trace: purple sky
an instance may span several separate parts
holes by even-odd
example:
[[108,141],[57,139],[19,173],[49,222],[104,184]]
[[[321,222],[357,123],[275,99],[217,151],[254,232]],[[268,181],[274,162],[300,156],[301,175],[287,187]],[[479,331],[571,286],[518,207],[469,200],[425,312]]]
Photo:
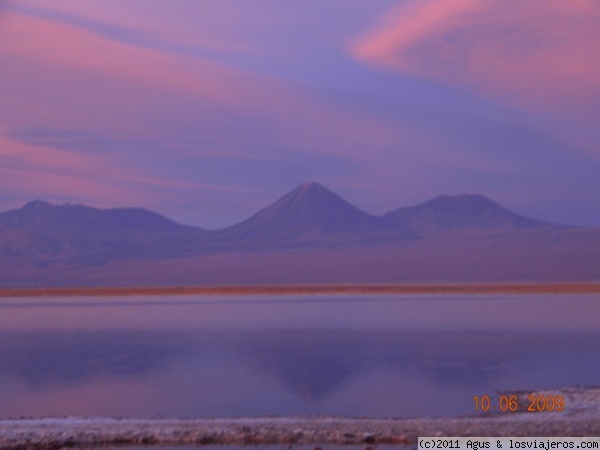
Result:
[[184,223],[213,228],[239,222],[304,181],[317,180],[366,211],[376,214],[421,202],[439,194],[481,193],[516,211],[542,219],[564,223],[600,225],[600,3],[595,0],[417,0],[304,0],[298,3],[269,0],[0,0],[0,210],[15,208],[34,198],[102,207],[144,206]]

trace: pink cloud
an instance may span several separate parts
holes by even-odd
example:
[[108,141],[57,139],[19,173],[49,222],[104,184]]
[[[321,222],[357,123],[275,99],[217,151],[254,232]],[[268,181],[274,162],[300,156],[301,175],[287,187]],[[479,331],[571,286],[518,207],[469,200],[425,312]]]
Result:
[[[304,97],[305,93],[289,88],[277,80],[198,57],[189,57],[123,43],[102,36],[80,27],[18,13],[4,13],[3,25],[0,29],[0,55],[7,63],[0,76],[0,82],[9,87],[2,104],[14,106],[8,124],[12,126],[46,126],[57,123],[64,127],[101,129],[105,131],[118,132],[131,136],[143,134],[146,138],[166,136],[161,125],[161,111],[165,101],[194,109],[201,119],[215,120],[214,108],[270,119],[281,120],[286,116],[290,119],[310,120],[314,124],[331,123],[336,113],[327,112]],[[23,113],[14,115],[19,109]]]
[[[190,177],[178,180],[176,168],[162,167],[170,159],[240,159],[267,162],[298,158],[328,157],[358,164],[382,186],[396,185],[403,179],[403,188],[416,178],[417,168],[457,164],[478,166],[487,162],[459,156],[456,149],[442,144],[430,132],[397,120],[347,108],[317,97],[310,89],[267,76],[208,61],[122,43],[77,26],[15,13],[6,13],[0,32],[0,56],[6,64],[0,72],[0,84],[8,88],[0,93],[4,108],[0,109],[0,143],[11,152],[10,156],[0,150],[0,186],[34,198],[42,194],[70,199],[97,206],[139,206],[156,207],[156,202],[171,203],[183,193],[195,199],[204,195],[212,211],[215,190],[225,194],[228,188]],[[34,145],[17,141],[15,130],[67,130],[134,144],[120,153],[102,154],[90,149],[64,150],[48,144]],[[168,149],[152,150],[163,154],[151,154],[137,142],[155,142],[168,142]],[[382,174],[380,169],[382,161],[399,169]],[[198,146],[198,135],[207,143]],[[156,156],[158,163],[147,162]],[[11,157],[12,165],[4,164]]]
[[[161,201],[164,194],[156,194],[153,190],[166,191],[219,192],[223,194],[242,191],[236,188],[221,185],[172,179],[133,170],[119,156],[90,154],[19,142],[2,136],[0,131],[0,189],[4,192],[18,193],[29,200],[40,197],[62,198],[98,207],[133,206],[150,206],[153,202]],[[22,204],[13,204],[12,207],[20,207]]]
[[351,49],[354,55],[364,61],[384,66],[410,74],[477,90],[510,103],[538,110],[570,108],[570,112],[577,111],[585,112],[592,108],[597,108],[600,94],[600,62],[597,45],[600,40],[600,9],[594,0],[563,1],[559,0],[533,0],[525,2],[514,0],[492,0],[484,2],[472,0],[415,1],[410,7],[397,8],[389,12],[373,30],[355,42]]
[[390,135],[398,135],[390,127],[366,117],[316,102],[308,92],[299,87],[290,87],[279,80],[208,61],[120,43],[75,26],[15,13],[6,13],[0,33],[0,56],[9,63],[0,75],[0,82],[12,88],[3,95],[4,104],[11,103],[13,112],[20,110],[21,114],[4,115],[9,127],[59,124],[64,127],[100,129],[129,135],[142,134],[146,137],[165,136],[160,124],[164,101],[177,102],[214,121],[214,108],[275,121],[277,130],[272,136],[276,139],[280,136],[308,149],[338,148],[341,135],[350,142],[363,141],[373,146],[382,140],[389,142]]
[[45,19],[36,18],[16,13],[10,13],[8,17],[4,17],[3,27],[0,31],[0,51],[4,56],[18,57],[23,60],[63,67],[81,71],[85,74],[92,74],[111,77],[120,80],[163,90],[181,92],[219,101],[233,101],[237,92],[231,90],[234,73],[220,66],[208,62],[173,56],[166,53],[125,44],[114,41],[95,34],[82,28]]
[[[175,142],[190,131],[173,130],[174,118],[181,117],[180,123],[191,123],[191,114],[206,127],[205,140],[223,141],[223,145],[193,150],[199,155],[217,154],[221,157],[239,157],[241,151],[231,144],[229,114],[248,116],[262,124],[273,147],[281,147],[275,158],[286,159],[286,148],[359,161],[369,160],[372,156],[364,148],[384,148],[401,139],[422,139],[422,132],[401,124],[382,121],[361,113],[318,101],[310,91],[299,86],[286,85],[283,81],[198,58],[187,57],[121,43],[75,26],[11,12],[4,17],[4,25],[0,30],[0,54],[7,63],[7,70],[0,73],[0,83],[10,87],[3,95],[3,105],[10,105],[10,112],[0,110],[0,117],[7,131],[20,128],[57,128],[89,131],[98,129],[107,134],[146,139],[162,138]],[[275,156],[252,150],[244,150],[243,157],[264,160]],[[246,138],[245,147],[257,144]],[[176,149],[176,143],[173,148],[179,154],[187,149]],[[166,119],[171,125],[163,126]]]
[[237,5],[226,2],[206,3],[189,2],[184,8],[170,6],[162,2],[146,1],[142,9],[137,2],[80,0],[75,3],[68,0],[56,0],[51,3],[44,3],[37,0],[20,0],[19,4],[27,13],[58,13],[57,17],[69,17],[71,24],[81,23],[81,28],[86,29],[90,24],[103,25],[109,30],[127,31],[132,35],[143,38],[150,38],[152,42],[160,44],[173,44],[189,50],[194,49],[215,54],[254,55],[264,53],[264,49],[251,42],[245,34],[248,30],[255,31],[276,25],[276,21],[272,14],[267,14],[259,8],[241,8]]
[[[77,153],[48,147],[26,144],[0,136],[0,188],[5,192],[18,193],[31,199],[45,196],[60,197],[91,203],[100,206],[138,204],[144,200],[144,196],[123,184],[132,176],[111,163],[110,159],[101,156]],[[111,173],[109,179],[104,175]]]

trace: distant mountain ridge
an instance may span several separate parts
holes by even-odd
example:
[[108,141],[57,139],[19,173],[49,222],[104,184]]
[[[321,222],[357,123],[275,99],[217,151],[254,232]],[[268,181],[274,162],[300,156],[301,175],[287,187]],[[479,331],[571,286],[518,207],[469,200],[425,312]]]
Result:
[[387,213],[383,217],[388,220],[418,232],[447,231],[461,229],[481,230],[500,229],[527,229],[553,227],[557,225],[526,217],[505,209],[495,202],[479,194],[464,194],[455,196],[441,195],[423,203],[413,206],[403,207]]
[[316,182],[309,182],[301,185],[244,221],[230,227],[220,230],[219,234],[227,239],[240,240],[249,240],[256,239],[260,241],[269,240],[289,241],[298,239],[325,238],[337,235],[372,236],[394,230],[397,238],[413,237],[412,233],[400,226],[392,227],[389,222],[360,210],[338,195]]
[[15,228],[33,231],[45,231],[54,230],[73,233],[109,232],[122,231],[172,231],[184,227],[157,213],[141,208],[125,208],[99,209],[81,205],[66,204],[60,205],[53,205],[47,202],[39,200],[35,200],[26,204],[20,209],[0,213],[0,224],[7,228]]
[[54,205],[41,201],[30,202],[21,208],[0,213],[0,286],[111,286],[124,285],[151,286],[263,284],[447,283],[494,282],[600,282],[600,228],[564,227],[519,215],[480,195],[439,196],[421,204],[397,209],[381,216],[368,214],[318,183],[305,183],[238,224],[218,230],[209,231],[179,224],[159,214],[140,208],[98,209],[80,205]]
[[74,258],[83,261],[99,263],[107,260],[128,257],[155,256],[180,252],[197,241],[203,230],[178,224],[161,215],[142,208],[125,208],[101,209],[72,204],[54,205],[44,201],[35,200],[18,209],[0,213],[0,256],[28,256],[36,258]]
[[297,248],[323,248],[380,245],[387,242],[409,240],[458,229],[495,231],[544,229],[558,226],[516,214],[481,195],[440,196],[419,205],[397,209],[381,216],[376,216],[366,213],[317,182],[304,183],[242,222],[219,230],[209,231],[194,227],[181,225],[161,215],[142,208],[99,209],[86,206],[69,204],[55,205],[39,200],[29,202],[21,208],[0,213],[0,257],[17,256],[30,256],[40,258],[74,258],[79,260],[100,262],[120,258],[140,258],[233,251]]

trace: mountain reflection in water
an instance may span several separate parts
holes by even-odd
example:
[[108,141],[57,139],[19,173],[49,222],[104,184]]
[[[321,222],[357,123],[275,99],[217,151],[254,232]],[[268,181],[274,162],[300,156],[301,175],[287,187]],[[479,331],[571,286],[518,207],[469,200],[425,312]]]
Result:
[[220,415],[309,414],[361,415],[370,416],[452,415],[473,413],[471,396],[495,393],[497,389],[541,388],[596,383],[595,375],[600,371],[600,361],[595,357],[600,344],[600,334],[596,331],[577,332],[569,331],[536,332],[514,331],[421,331],[296,329],[284,330],[161,330],[32,331],[22,330],[0,332],[0,396],[0,417],[51,415],[101,415],[150,417],[157,414],[193,417]]

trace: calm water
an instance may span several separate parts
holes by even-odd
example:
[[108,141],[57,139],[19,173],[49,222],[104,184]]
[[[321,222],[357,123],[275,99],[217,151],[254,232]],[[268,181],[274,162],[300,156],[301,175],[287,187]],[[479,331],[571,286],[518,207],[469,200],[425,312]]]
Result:
[[600,295],[516,296],[373,296],[197,297],[169,297],[0,299],[0,417],[63,415],[142,417],[188,417],[269,415],[430,416],[473,414],[473,397],[508,389],[534,389],[600,383]]

